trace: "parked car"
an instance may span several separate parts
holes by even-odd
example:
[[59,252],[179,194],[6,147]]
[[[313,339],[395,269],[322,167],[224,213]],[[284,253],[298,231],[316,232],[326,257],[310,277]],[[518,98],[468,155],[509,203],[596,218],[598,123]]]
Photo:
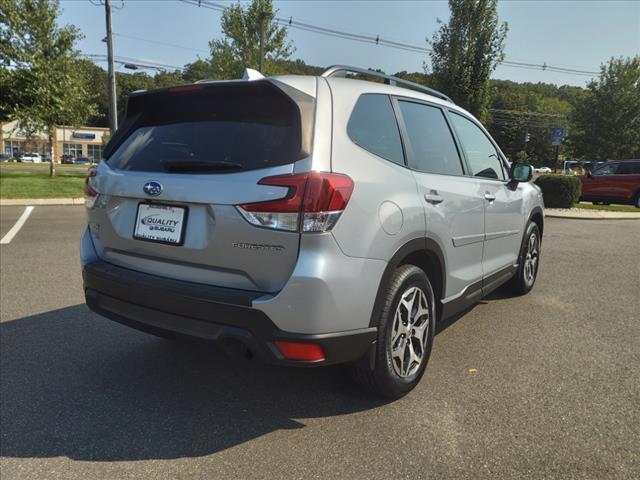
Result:
[[61,164],[73,164],[75,159],[75,156],[67,154],[65,154],[61,156],[60,159]]
[[92,162],[89,158],[85,157],[78,157],[72,161],[73,164],[80,165],[88,165],[92,164]]
[[534,169],[536,170],[534,171],[538,173],[547,174],[552,173],[552,169],[546,166],[545,166]]
[[39,153],[33,152],[29,153],[25,153],[20,156],[19,159],[20,162],[31,163],[42,163],[42,157]]
[[12,156],[4,154],[0,154],[0,162],[9,162],[14,160]]
[[[471,115],[437,91],[393,77],[351,67],[332,67],[320,76],[287,76],[226,82],[206,82],[136,93],[129,97],[124,129],[115,134],[97,167],[90,169],[85,188],[88,222],[81,239],[81,258],[86,302],[91,309],[108,318],[150,333],[171,338],[185,336],[219,343],[228,352],[282,365],[313,366],[348,363],[355,379],[365,387],[387,397],[398,398],[413,389],[423,375],[431,350],[437,321],[460,312],[506,282],[516,294],[529,293],[537,277],[543,228],[543,204],[540,189],[531,182],[532,166],[516,163],[508,170],[504,155],[484,127]],[[385,80],[394,86],[342,77],[349,72]]]
[[580,177],[582,187],[581,200],[593,202],[594,204],[601,203],[608,204],[613,203],[634,205],[640,209],[640,159],[609,162]]

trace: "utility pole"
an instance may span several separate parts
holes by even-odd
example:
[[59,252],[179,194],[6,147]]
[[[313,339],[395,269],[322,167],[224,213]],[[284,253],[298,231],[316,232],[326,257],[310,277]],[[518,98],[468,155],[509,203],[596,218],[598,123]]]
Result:
[[116,84],[114,66],[113,45],[112,40],[111,17],[111,13],[110,0],[104,0],[106,20],[106,38],[108,53],[108,86],[109,108],[109,124],[111,136],[113,136],[118,126],[116,98]]
[[264,39],[264,21],[267,15],[264,11],[260,13],[259,36],[260,36],[259,41],[260,48],[259,59],[259,71],[264,74]]

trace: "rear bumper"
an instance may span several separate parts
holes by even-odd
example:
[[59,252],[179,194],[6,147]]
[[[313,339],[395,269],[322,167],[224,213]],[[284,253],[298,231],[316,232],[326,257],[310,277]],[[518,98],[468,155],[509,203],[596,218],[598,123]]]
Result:
[[[107,318],[143,331],[153,333],[172,334],[219,343],[225,350],[240,353],[249,352],[263,362],[287,365],[317,366],[348,362],[360,359],[368,352],[376,337],[376,328],[371,328],[335,333],[311,334],[293,333],[280,330],[264,312],[252,307],[253,301],[263,296],[264,293],[209,286],[163,278],[119,267],[100,260],[84,264],[83,275],[86,302],[90,309]],[[275,346],[275,340],[284,340],[319,344],[324,352],[325,360],[313,362],[286,360]]]

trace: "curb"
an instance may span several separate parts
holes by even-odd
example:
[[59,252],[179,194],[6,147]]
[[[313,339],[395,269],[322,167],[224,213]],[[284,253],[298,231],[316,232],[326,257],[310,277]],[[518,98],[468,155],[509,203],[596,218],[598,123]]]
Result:
[[34,199],[0,199],[0,206],[30,206],[28,205],[36,206],[59,205],[84,205],[84,198],[80,197],[81,198],[56,198]]

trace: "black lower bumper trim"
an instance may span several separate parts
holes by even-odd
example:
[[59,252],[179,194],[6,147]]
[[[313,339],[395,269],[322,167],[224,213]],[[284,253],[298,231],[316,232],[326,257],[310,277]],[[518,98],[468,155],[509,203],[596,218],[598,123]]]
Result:
[[[130,270],[101,261],[84,266],[83,275],[86,302],[90,309],[103,316],[115,321],[146,332],[164,335],[171,334],[219,343],[228,351],[245,349],[260,360],[269,363],[302,366],[316,366],[348,362],[360,359],[369,349],[376,337],[376,328],[370,328],[333,334],[300,334],[280,330],[263,311],[251,308],[251,300],[264,295],[263,293],[215,287],[163,278]],[[287,361],[275,347],[275,340],[285,340],[315,343],[321,345],[325,354],[325,360],[318,362]]]

